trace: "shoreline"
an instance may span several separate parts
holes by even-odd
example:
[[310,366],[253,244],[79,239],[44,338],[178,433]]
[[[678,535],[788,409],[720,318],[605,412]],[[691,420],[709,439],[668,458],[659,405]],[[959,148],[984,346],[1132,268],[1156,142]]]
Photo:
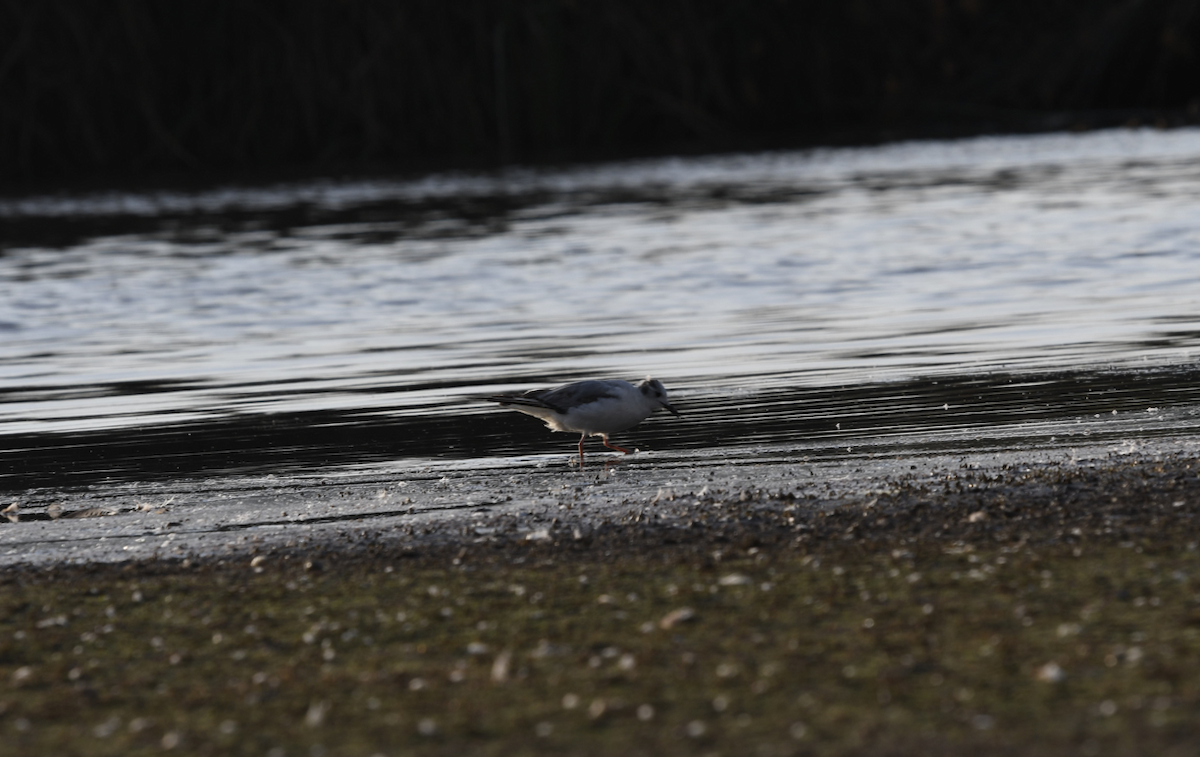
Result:
[[0,572],[8,609],[0,625],[0,658],[10,672],[0,688],[0,755],[23,751],[111,754],[184,749],[193,753],[307,753],[530,754],[817,754],[1132,754],[1188,748],[1200,734],[1200,551],[1200,463],[1181,452],[1056,464],[909,469],[841,501],[747,488],[710,493],[658,490],[657,498],[592,521],[557,519],[548,509],[522,525],[520,512],[486,515],[464,535],[461,514],[413,534],[391,531],[305,544],[268,544],[222,555],[105,564],[9,567]]
[[581,473],[552,455],[530,468],[524,459],[503,467],[460,469],[428,467],[400,472],[364,472],[303,478],[263,476],[85,487],[75,490],[33,490],[13,499],[0,523],[0,570],[67,565],[233,562],[271,555],[335,554],[353,560],[357,551],[383,550],[437,554],[524,545],[578,552],[606,533],[629,545],[628,557],[662,542],[707,544],[748,539],[815,551],[831,539],[889,542],[968,540],[1018,544],[1076,543],[1126,530],[1132,538],[1163,538],[1139,521],[1191,524],[1200,493],[1193,467],[1196,455],[1188,441],[1160,439],[1152,443],[1017,452],[878,454],[845,460],[822,460],[769,452],[723,460],[644,453],[626,458],[593,456],[594,464]]

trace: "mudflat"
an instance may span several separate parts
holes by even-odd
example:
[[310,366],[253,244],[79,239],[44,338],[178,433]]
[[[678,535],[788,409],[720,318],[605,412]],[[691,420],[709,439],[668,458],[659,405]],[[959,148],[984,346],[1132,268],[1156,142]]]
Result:
[[[295,515],[298,502],[377,503],[376,516],[226,532],[219,548],[163,548],[126,559],[107,551],[92,560],[17,559],[12,546],[0,579],[0,754],[524,754],[1168,754],[1189,752],[1200,735],[1200,478],[1193,454],[1180,448],[1035,460],[1026,456],[834,465],[764,464],[752,486],[731,470],[675,469],[649,458],[625,468],[510,474],[510,493],[445,476],[409,497],[376,480],[292,486],[273,495]],[[27,505],[24,519],[0,527],[10,546],[19,528],[54,529],[129,519],[151,534],[155,517],[180,532],[187,509],[166,501],[135,507],[146,491]],[[62,514],[107,507],[112,516],[71,519]]]

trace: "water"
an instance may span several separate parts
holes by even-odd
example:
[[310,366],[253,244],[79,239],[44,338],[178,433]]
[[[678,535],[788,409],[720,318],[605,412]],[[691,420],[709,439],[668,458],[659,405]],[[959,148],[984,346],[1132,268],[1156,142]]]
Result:
[[716,453],[725,461],[771,454],[830,456],[956,448],[1015,449],[1030,445],[1074,444],[1073,436],[1135,446],[1140,438],[1194,437],[1200,400],[1195,363],[1200,338],[1200,130],[990,138],[789,153],[648,161],[579,168],[385,181],[332,181],[187,192],[58,195],[0,200],[4,230],[0,277],[0,490],[206,475],[426,468],[507,468],[566,461],[574,440],[470,398],[585,377],[660,377],[686,416],[649,422],[631,436],[665,464],[687,466]]

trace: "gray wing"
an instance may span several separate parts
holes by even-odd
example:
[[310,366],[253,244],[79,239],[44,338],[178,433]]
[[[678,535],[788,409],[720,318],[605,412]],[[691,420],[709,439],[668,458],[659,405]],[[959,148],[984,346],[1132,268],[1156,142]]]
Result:
[[565,412],[572,408],[588,404],[600,399],[619,396],[617,388],[620,382],[597,380],[588,380],[569,384],[550,390],[545,390],[528,393],[524,396],[533,396],[546,406],[561,412]]
[[528,407],[543,408],[565,415],[570,409],[593,402],[600,399],[617,396],[617,386],[622,382],[595,380],[588,380],[573,383],[552,389],[531,390],[519,396],[487,396],[480,399],[499,403],[503,405],[512,405]]
[[501,405],[513,405],[517,406],[548,409],[557,413],[564,414],[565,410],[541,400],[539,395],[545,394],[548,390],[533,390],[522,395],[514,396],[486,396],[477,398],[484,401],[496,402]]

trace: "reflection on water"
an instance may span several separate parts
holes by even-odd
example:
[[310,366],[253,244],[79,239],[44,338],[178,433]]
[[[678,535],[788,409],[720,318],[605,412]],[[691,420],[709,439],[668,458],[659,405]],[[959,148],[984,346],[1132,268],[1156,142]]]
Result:
[[[946,419],[893,400],[907,394],[954,406],[945,382],[1040,383],[1051,397],[1106,366],[1134,407],[1167,375],[1175,405],[1192,401],[1190,366],[1200,339],[1200,131],[1180,130],[1000,138],[799,153],[647,162],[564,171],[437,177],[410,182],[325,183],[205,192],[0,200],[5,231],[0,277],[0,448],[11,486],[45,485],[57,476],[115,477],[266,466],[315,465],[549,451],[570,440],[478,409],[469,397],[584,377],[659,377],[698,411],[676,426],[652,422],[636,433],[660,447],[700,449],[724,432],[727,444],[796,443],[830,433],[828,420],[866,417],[874,435],[935,433]],[[957,429],[1019,422],[992,393],[978,411],[951,422]],[[1088,412],[1073,405],[1054,419]]]
[[[1196,438],[1200,433],[1200,370],[1046,372],[1035,375],[994,374],[823,387],[732,392],[695,390],[678,395],[679,419],[660,414],[614,439],[653,452],[655,465],[692,467],[706,460],[762,462],[768,459],[826,461],[880,455],[899,460],[924,454],[1091,447],[1130,453],[1147,439]],[[140,428],[88,430],[57,434],[16,434],[0,437],[1,490],[270,471],[281,476],[302,477],[334,468],[371,466],[405,472],[464,461],[479,470],[507,465],[501,459],[518,458],[516,465],[573,465],[578,436],[548,432],[538,420],[475,403],[406,414],[363,410],[328,410],[253,416],[245,415]],[[588,449],[603,452],[597,440]]]

